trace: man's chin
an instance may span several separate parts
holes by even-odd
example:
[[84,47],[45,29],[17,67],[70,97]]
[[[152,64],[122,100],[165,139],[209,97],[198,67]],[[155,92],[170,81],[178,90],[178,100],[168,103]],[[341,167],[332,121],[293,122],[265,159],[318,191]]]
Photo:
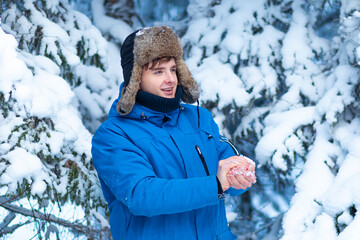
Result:
[[161,97],[165,98],[169,98],[170,99],[175,98],[175,96],[171,95],[166,95]]
[[168,99],[175,98],[175,94],[173,93],[170,94],[162,93],[160,96],[164,98],[170,98]]

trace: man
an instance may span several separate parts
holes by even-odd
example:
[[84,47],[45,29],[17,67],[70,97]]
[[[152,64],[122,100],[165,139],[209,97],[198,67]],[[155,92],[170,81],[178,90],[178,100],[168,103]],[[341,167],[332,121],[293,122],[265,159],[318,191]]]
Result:
[[[256,181],[253,175],[230,174],[231,170],[244,164],[246,159],[235,154],[231,146],[220,136],[218,127],[213,120],[210,112],[200,107],[187,104],[180,104],[180,99],[187,103],[194,103],[199,98],[199,89],[182,58],[183,51],[178,36],[168,27],[153,27],[137,31],[128,36],[121,49],[121,62],[123,70],[124,82],[120,88],[120,96],[112,105],[108,118],[99,128],[94,135],[92,145],[93,162],[98,174],[104,195],[109,207],[111,231],[115,240],[157,239],[188,240],[235,239],[236,237],[230,232],[226,218],[224,205],[223,192],[234,195],[240,195]],[[254,166],[250,165],[250,171],[254,171]]]

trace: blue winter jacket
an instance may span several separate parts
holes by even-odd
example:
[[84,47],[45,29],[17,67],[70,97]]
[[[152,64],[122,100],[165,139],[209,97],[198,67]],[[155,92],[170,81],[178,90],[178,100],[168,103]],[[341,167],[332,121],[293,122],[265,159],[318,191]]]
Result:
[[[219,160],[233,156],[234,152],[230,145],[220,140],[219,130],[209,111],[199,106],[199,114],[196,106],[184,104],[178,109],[168,113],[157,112],[138,104],[134,106],[132,112],[125,116],[119,115],[116,111],[117,99],[112,105],[108,118],[97,130],[92,141],[92,147],[93,163],[98,173],[104,196],[108,203],[111,229],[114,240],[152,240],[188,240],[237,239],[230,231],[225,214],[224,200],[218,198],[218,190],[216,176]],[[230,188],[227,192],[232,195],[238,195],[245,191]],[[205,160],[203,164],[195,148],[196,144],[200,149]]]

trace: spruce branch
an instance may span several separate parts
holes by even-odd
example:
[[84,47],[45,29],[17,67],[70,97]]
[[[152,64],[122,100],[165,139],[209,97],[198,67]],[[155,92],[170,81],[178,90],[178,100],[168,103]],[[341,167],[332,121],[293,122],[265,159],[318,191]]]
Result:
[[[80,223],[75,223],[55,216],[51,214],[45,214],[35,209],[30,210],[26,208],[12,204],[7,201],[3,201],[5,197],[0,197],[0,201],[2,202],[1,206],[11,212],[9,214],[0,225],[1,227],[4,226],[4,228],[0,228],[0,235],[13,232],[17,228],[24,224],[17,224],[11,227],[7,227],[11,221],[15,213],[20,214],[24,216],[31,217],[35,219],[42,220],[52,224],[49,226],[53,226],[52,222],[53,223],[69,228],[73,231],[77,233],[82,234],[86,236],[90,239],[95,239],[94,236],[101,236],[103,231],[110,231],[107,229],[94,229],[88,226],[86,226]],[[6,232],[3,231],[6,230]]]
[[25,216],[32,217],[37,219],[44,220],[50,222],[56,223],[63,226],[70,228],[75,231],[86,235],[88,231],[88,227],[81,224],[76,224],[71,222],[54,216],[55,215],[49,214],[45,214],[35,209],[31,210],[27,209],[23,207],[17,206],[13,204],[7,203],[3,203],[1,206],[6,209],[13,212],[18,213]]
[[16,216],[17,215],[13,212],[9,212],[9,213],[4,219],[2,223],[0,223],[0,235],[1,237],[2,230],[6,228]]

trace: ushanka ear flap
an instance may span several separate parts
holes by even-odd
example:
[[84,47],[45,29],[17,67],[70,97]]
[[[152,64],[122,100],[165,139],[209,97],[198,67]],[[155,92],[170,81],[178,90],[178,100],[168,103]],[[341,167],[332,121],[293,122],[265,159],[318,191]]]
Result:
[[179,84],[183,89],[182,100],[186,103],[193,103],[197,101],[199,97],[200,93],[200,90],[197,84],[193,78],[191,74],[182,57],[180,57],[176,59],[176,63],[177,73]]
[[134,64],[131,77],[129,83],[126,87],[124,86],[121,93],[121,96],[117,104],[116,108],[118,113],[122,115],[126,115],[131,112],[134,106],[136,99],[137,92],[138,92],[140,88],[140,84],[142,73],[142,67],[136,64]]

